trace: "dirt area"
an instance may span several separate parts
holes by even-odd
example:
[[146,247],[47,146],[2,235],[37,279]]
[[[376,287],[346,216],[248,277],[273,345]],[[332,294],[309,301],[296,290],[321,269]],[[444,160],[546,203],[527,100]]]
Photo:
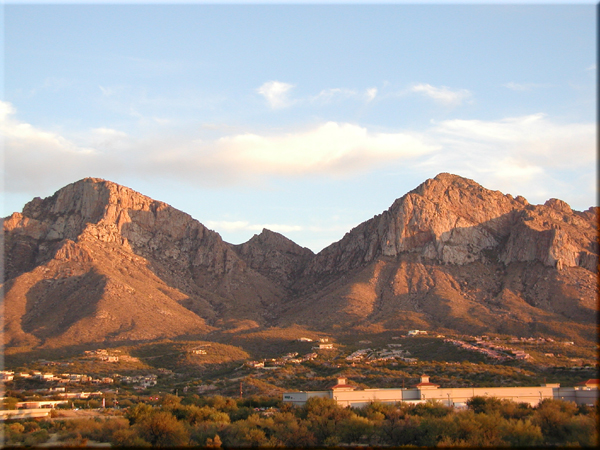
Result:
[[[69,447],[72,445],[61,443],[58,439],[58,433],[54,433],[56,434],[52,434],[47,442],[41,444],[37,444],[37,447],[41,448],[46,447],[56,448],[57,447]],[[94,441],[88,441],[86,440],[84,444],[80,445],[83,447],[111,447],[111,443],[102,443]]]
[[70,410],[55,410],[54,416],[51,420],[60,420],[82,418],[93,417],[112,418],[123,417],[119,415],[115,415],[112,411],[108,412],[103,410],[93,409],[80,409],[78,410],[72,409]]

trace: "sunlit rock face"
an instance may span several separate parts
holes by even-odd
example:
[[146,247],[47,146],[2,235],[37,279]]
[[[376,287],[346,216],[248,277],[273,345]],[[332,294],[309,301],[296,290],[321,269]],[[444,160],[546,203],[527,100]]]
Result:
[[504,264],[519,261],[539,261],[548,266],[569,267],[581,266],[595,271],[597,257],[596,224],[597,208],[581,213],[575,212],[564,202],[552,198],[544,205],[531,205],[522,197],[514,198],[496,191],[487,190],[471,180],[448,174],[440,174],[394,202],[390,209],[353,229],[340,241],[324,249],[311,263],[307,271],[312,272],[346,270],[374,260],[380,256],[395,256],[408,252],[442,263],[463,265],[486,258],[491,249]]
[[488,190],[469,179],[442,173],[395,201],[388,210],[348,232],[344,238],[316,254],[275,232],[264,230],[244,244],[232,245],[187,214],[120,185],[91,177],[68,185],[46,199],[35,198],[19,212],[4,219],[5,255],[5,342],[8,347],[57,347],[86,343],[149,340],[214,332],[239,333],[249,329],[300,324],[316,330],[383,330],[436,328],[476,333],[490,331],[527,335],[535,330],[558,336],[576,334],[583,339],[595,339],[598,251],[598,207],[577,213],[564,202],[553,198],[542,205],[531,205],[523,198]]

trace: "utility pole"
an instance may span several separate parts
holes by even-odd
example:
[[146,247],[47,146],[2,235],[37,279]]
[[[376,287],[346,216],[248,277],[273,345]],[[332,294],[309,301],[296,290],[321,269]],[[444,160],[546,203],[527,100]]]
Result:
[[243,392],[242,383],[240,380],[240,399],[244,398],[243,397]]

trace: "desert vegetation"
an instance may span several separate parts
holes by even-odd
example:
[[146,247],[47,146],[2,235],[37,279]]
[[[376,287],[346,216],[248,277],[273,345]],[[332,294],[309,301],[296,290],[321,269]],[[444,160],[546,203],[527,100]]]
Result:
[[312,447],[365,444],[375,446],[459,446],[478,447],[571,446],[594,447],[598,444],[598,407],[581,406],[558,400],[545,400],[536,407],[494,398],[475,397],[468,402],[466,409],[456,409],[434,402],[415,404],[385,404],[374,402],[362,408],[342,408],[332,399],[312,398],[303,407],[294,407],[281,403],[278,397],[255,397],[242,399],[220,396],[199,396],[194,394],[183,397],[168,394],[153,402],[139,402],[119,411],[117,416],[93,418],[9,421],[3,424],[6,446],[35,446],[48,441],[55,445],[80,446],[92,441],[108,443],[116,447],[170,447],[193,446],[216,447]]

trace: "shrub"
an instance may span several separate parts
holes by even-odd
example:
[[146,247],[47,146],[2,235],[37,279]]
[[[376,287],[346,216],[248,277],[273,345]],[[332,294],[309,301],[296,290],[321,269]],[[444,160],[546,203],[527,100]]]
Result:
[[26,436],[24,442],[24,446],[35,446],[39,444],[44,443],[48,440],[49,436],[48,432],[45,430],[39,430],[31,433]]
[[184,424],[180,422],[170,413],[163,411],[155,411],[148,415],[144,415],[139,422],[136,423],[135,427],[143,439],[155,446],[164,447],[181,446],[189,444],[189,433]]
[[502,424],[500,432],[503,440],[514,447],[529,447],[539,445],[543,442],[543,436],[540,427],[532,423],[530,419],[520,420],[511,419]]
[[111,444],[116,447],[150,447],[151,444],[140,437],[136,430],[132,429],[122,429],[114,432],[111,439]]
[[143,403],[138,403],[138,404],[128,409],[125,415],[131,425],[132,425],[138,422],[144,417],[152,413],[153,409],[150,405]]

